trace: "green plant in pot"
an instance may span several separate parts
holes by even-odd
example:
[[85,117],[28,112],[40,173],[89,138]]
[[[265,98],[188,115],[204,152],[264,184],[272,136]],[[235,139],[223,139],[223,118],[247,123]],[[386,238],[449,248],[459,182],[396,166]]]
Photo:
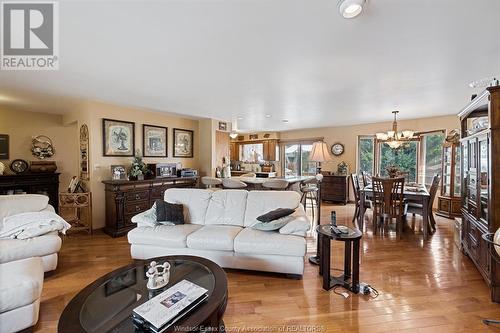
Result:
[[143,162],[141,154],[139,150],[138,150],[133,160],[129,173],[129,180],[143,180],[152,174],[146,163]]

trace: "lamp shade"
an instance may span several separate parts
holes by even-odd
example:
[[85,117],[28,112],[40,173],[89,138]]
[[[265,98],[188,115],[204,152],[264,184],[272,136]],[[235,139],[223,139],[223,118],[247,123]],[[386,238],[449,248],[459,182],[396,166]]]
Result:
[[326,143],[321,141],[317,141],[319,142],[314,142],[313,145],[311,153],[309,157],[309,160],[313,162],[326,162],[331,161],[333,160],[329,152],[329,151],[328,147]]

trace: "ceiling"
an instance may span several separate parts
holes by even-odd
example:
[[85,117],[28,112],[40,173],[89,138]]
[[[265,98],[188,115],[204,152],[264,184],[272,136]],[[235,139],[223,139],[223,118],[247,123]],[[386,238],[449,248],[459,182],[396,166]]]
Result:
[[32,110],[64,112],[70,109],[73,100],[97,100],[121,105],[200,117],[208,117],[236,122],[239,130],[286,130],[300,128],[335,126],[391,120],[391,110],[400,109],[400,119],[456,114],[476,90],[468,87],[470,81],[491,76],[500,76],[500,45],[498,41],[500,0],[368,0],[363,13],[354,20],[342,19],[337,10],[337,0],[188,0],[166,1],[64,1],[60,2],[60,71],[0,71],[0,105],[29,105]]

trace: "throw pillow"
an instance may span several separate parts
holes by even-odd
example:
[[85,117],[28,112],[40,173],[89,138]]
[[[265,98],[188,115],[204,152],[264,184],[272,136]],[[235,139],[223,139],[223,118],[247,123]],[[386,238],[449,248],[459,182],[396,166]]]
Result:
[[294,217],[290,216],[286,216],[269,222],[258,222],[253,225],[252,228],[264,231],[272,231],[277,230],[281,228],[294,219]]
[[171,222],[177,225],[180,224],[184,224],[183,205],[181,204],[175,204],[164,201],[158,198],[155,202],[156,208],[156,219],[158,223],[163,224],[167,224],[163,222]]
[[290,222],[281,228],[279,231],[281,234],[292,235],[297,235],[305,237],[308,230],[309,231],[311,227],[309,220],[304,216],[299,216],[292,219],[294,220]]
[[258,217],[257,218],[258,221],[266,223],[266,222],[270,222],[281,218],[292,214],[295,212],[295,209],[283,208],[279,208],[262,215]]

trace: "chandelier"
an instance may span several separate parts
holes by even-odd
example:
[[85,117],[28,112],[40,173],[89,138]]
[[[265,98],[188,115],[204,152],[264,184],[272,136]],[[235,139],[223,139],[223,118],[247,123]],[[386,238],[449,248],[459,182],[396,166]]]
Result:
[[390,130],[385,133],[376,133],[376,137],[378,141],[386,143],[390,148],[395,149],[399,148],[410,141],[414,140],[414,131],[410,130],[398,131],[397,120],[396,118],[399,111],[391,111],[394,115],[394,119],[392,127],[392,130]]

